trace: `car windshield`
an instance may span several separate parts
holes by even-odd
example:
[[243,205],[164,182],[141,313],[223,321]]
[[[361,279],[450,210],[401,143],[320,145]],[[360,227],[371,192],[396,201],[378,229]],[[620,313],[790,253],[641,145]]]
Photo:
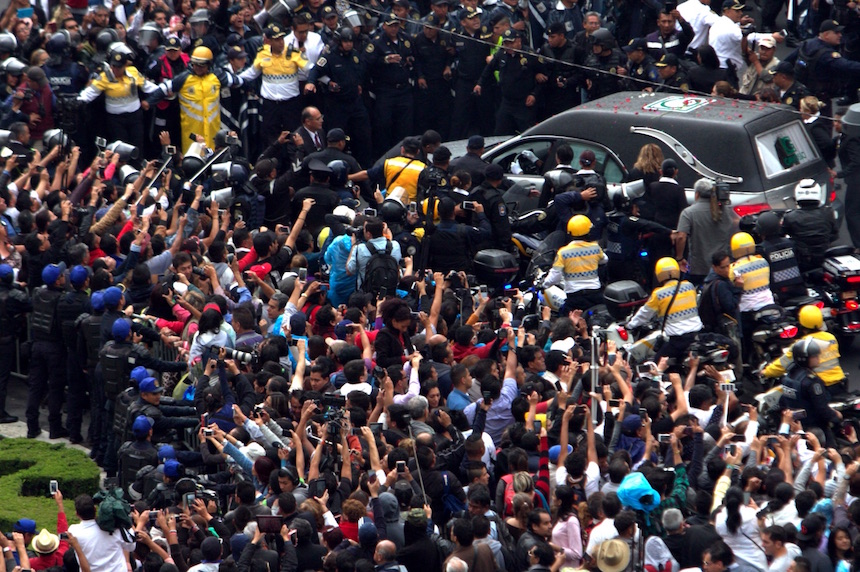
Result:
[[756,145],[767,177],[772,178],[803,166],[817,159],[819,154],[800,121],[796,121],[763,133],[756,136]]

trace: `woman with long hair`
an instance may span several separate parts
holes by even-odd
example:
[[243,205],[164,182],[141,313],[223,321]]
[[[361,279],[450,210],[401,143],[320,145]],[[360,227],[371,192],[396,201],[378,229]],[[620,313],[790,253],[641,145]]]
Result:
[[209,303],[205,306],[200,318],[198,325],[198,330],[194,337],[189,354],[189,363],[192,365],[196,357],[202,357],[206,350],[217,347],[227,347],[232,348],[233,344],[228,334],[221,329],[223,321],[223,317],[219,308],[216,304]]
[[513,515],[504,521],[515,542],[518,541],[520,536],[527,530],[528,513],[532,511],[534,507],[533,500],[534,496],[532,492],[520,492],[514,495],[512,503],[513,505]]
[[854,553],[851,536],[847,526],[843,524],[835,527],[830,533],[827,546],[827,553],[830,558],[834,568],[834,572],[850,572],[852,563],[854,560]]
[[408,331],[412,323],[411,309],[406,302],[398,298],[390,298],[383,302],[380,308],[381,316],[384,326],[379,332],[373,342],[377,353],[376,363],[381,367],[404,364],[410,354],[414,351]]
[[565,555],[564,567],[580,568],[582,561],[583,546],[581,526],[578,513],[578,506],[573,489],[566,485],[556,487],[555,494],[556,522],[552,531],[552,543],[563,548]]
[[741,561],[763,572],[768,568],[767,560],[762,546],[755,508],[743,505],[744,497],[743,490],[737,486],[731,486],[725,494],[723,507],[719,509],[715,516],[715,529],[732,550],[736,559]]

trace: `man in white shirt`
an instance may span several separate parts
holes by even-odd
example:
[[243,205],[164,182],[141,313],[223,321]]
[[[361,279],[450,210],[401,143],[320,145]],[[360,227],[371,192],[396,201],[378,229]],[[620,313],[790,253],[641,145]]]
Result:
[[615,526],[615,518],[621,510],[622,506],[617,494],[611,493],[603,498],[602,507],[602,511],[605,518],[597,525],[593,529],[589,537],[589,541],[586,548],[586,554],[593,558],[598,546],[603,542],[620,536]]
[[787,543],[787,536],[785,530],[782,526],[769,526],[760,532],[762,548],[768,557],[772,559],[767,572],[787,572],[789,566],[793,563],[795,558],[801,555],[801,549],[796,545],[791,543]]
[[778,44],[784,40],[783,36],[776,31],[772,34],[750,33],[745,34],[740,27],[753,23],[753,19],[749,16],[743,16],[745,5],[739,0],[724,0],[722,6],[722,16],[712,24],[708,34],[708,43],[714,48],[720,63],[720,67],[724,69],[728,67],[727,61],[732,61],[739,77],[746,70],[746,64],[742,54],[748,44],[756,43],[767,37],[772,37]]
[[690,24],[694,31],[694,37],[688,47],[688,51],[695,49],[707,42],[709,29],[720,17],[710,9],[710,4],[711,0],[688,0],[678,5],[677,9],[683,18]]
[[136,545],[133,540],[124,540],[135,538],[132,531],[116,531],[112,534],[102,530],[95,521],[96,513],[95,505],[91,496],[84,494],[78,496],[75,500],[75,512],[81,523],[69,526],[69,531],[77,540],[90,566],[91,572],[128,572],[128,553],[133,551]]
[[325,46],[321,36],[317,32],[311,31],[313,27],[312,17],[306,13],[299,13],[295,18],[292,27],[292,31],[285,39],[285,45],[288,52],[302,51],[309,64],[298,71],[298,77],[302,90],[312,67],[316,64]]

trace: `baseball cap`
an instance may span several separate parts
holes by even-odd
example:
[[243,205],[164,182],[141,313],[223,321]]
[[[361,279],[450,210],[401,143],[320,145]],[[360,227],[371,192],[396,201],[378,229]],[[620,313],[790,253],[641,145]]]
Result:
[[169,51],[174,50],[181,50],[181,44],[179,39],[174,37],[170,37],[167,41],[165,45],[165,50]]
[[43,268],[41,275],[43,283],[47,285],[51,285],[55,283],[66,269],[66,264],[62,262],[58,264],[49,264]]
[[116,341],[122,341],[126,339],[131,331],[131,327],[130,323],[127,319],[123,318],[117,318],[113,323],[111,332],[113,337]]
[[146,368],[142,366],[136,366],[132,371],[130,375],[131,380],[135,381],[138,385],[141,381],[150,376]]
[[778,73],[794,77],[794,65],[789,62],[785,61],[780,61],[775,68],[769,70],[770,75],[774,75]]
[[744,9],[745,5],[738,0],[725,0],[722,4],[722,10],[731,9],[740,11]]
[[9,282],[14,276],[14,269],[10,265],[6,264],[0,264],[0,281]]
[[128,61],[124,53],[119,52],[115,52],[110,55],[109,60],[110,65],[117,67],[124,65]]
[[512,42],[521,37],[518,31],[513,29],[507,29],[502,35],[502,42]]
[[334,216],[347,218],[351,223],[354,219],[356,215],[354,210],[344,205],[338,205],[332,213]]
[[343,129],[339,128],[335,128],[326,133],[326,138],[329,143],[336,142],[345,141],[347,138],[345,133]]
[[228,59],[234,59],[247,58],[248,54],[239,46],[233,46],[228,50],[227,55]]
[[658,67],[667,67],[672,66],[676,67],[679,66],[679,61],[676,55],[672,54],[664,54],[661,58],[655,65]]
[[798,540],[805,541],[813,540],[817,534],[823,530],[825,521],[817,516],[808,516],[802,520],[801,525],[796,537]]
[[255,273],[261,280],[265,280],[272,268],[270,263],[264,263],[262,264],[258,264],[250,267],[248,271]]
[[467,149],[480,149],[484,148],[485,143],[483,137],[479,135],[472,135],[468,140],[467,145]]
[[624,52],[629,53],[639,50],[645,50],[647,47],[647,43],[646,39],[642,38],[636,38],[631,40],[627,45],[622,48]]
[[138,415],[135,419],[132,426],[132,432],[135,436],[140,437],[144,436],[152,429],[153,425],[153,420],[149,417],[142,415]]
[[23,518],[15,522],[13,526],[13,531],[16,532],[25,533],[36,534],[36,523],[33,519]]
[[89,278],[90,274],[89,268],[82,265],[77,265],[71,269],[69,276],[70,280],[73,285],[81,285]]
[[490,164],[485,168],[484,172],[485,178],[489,181],[497,181],[502,180],[504,174],[502,169],[499,165],[495,164]]
[[469,6],[464,8],[459,11],[459,19],[463,20],[464,19],[469,19],[480,16],[480,13],[475,7]]
[[323,19],[327,19],[331,17],[335,17],[338,15],[334,8],[331,6],[325,6],[322,10],[322,15]]
[[158,458],[161,462],[165,462],[168,460],[176,458],[176,453],[174,448],[170,445],[162,445],[158,448],[158,452],[157,454]]
[[630,433],[638,430],[642,425],[642,421],[641,417],[637,414],[633,414],[628,416],[623,420],[622,425],[622,431]]
[[572,337],[568,337],[561,340],[554,341],[550,347],[550,351],[560,351],[566,354],[575,345],[575,341]]
[[[170,478],[176,478],[180,476],[182,471],[182,465],[177,460],[173,459],[167,459],[164,463],[163,471],[164,475]],[[213,537],[208,537],[211,538],[217,540]]]
[[400,25],[400,20],[395,14],[391,13],[387,15],[383,21],[383,25]]
[[103,291],[97,291],[92,293],[90,302],[92,307],[94,311],[103,311],[105,306],[103,296]]
[[156,384],[156,379],[153,377],[148,377],[139,382],[139,389],[141,393],[162,393],[164,390],[164,388]]
[[830,31],[838,32],[840,33],[844,30],[844,26],[839,25],[837,21],[830,19],[822,22],[819,28],[819,33]]
[[350,320],[346,319],[340,321],[335,327],[334,332],[336,336],[339,340],[345,340],[349,330],[348,326],[352,325],[354,323]]
[[775,39],[771,36],[767,36],[758,41],[760,47],[775,48],[776,44]]
[[275,39],[284,37],[287,35],[285,29],[281,25],[274,23],[267,25],[265,32],[265,36],[270,39]]
[[122,290],[116,286],[112,286],[104,290],[103,297],[104,303],[106,307],[111,308],[115,308],[120,302],[122,298],[123,294]]

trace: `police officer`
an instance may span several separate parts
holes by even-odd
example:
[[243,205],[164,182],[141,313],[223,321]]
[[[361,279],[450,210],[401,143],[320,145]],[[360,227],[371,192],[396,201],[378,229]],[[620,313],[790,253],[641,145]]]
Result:
[[110,140],[120,140],[139,148],[143,148],[144,138],[144,129],[141,103],[139,99],[139,89],[148,94],[156,91],[158,86],[142,76],[134,66],[128,65],[128,57],[120,51],[114,51],[109,56],[109,69],[100,73],[78,96],[78,100],[89,103],[95,101],[103,92],[105,96],[105,108],[108,116],[107,125],[107,135]]
[[85,68],[70,57],[70,44],[67,34],[58,33],[51,36],[46,44],[45,48],[49,55],[49,60],[43,67],[53,94],[78,94],[85,86],[88,80],[88,74]]
[[483,205],[476,202],[474,206],[474,220],[478,226],[471,226],[455,222],[457,212],[463,213],[461,205],[457,205],[451,197],[441,197],[438,202],[438,214],[441,220],[427,240],[427,246],[429,253],[427,260],[427,265],[436,271],[446,273],[453,271],[471,271],[474,256],[477,252],[477,246],[483,242],[489,240],[492,234],[492,229],[489,222],[484,213]]
[[271,145],[284,130],[291,130],[300,123],[302,104],[300,93],[298,71],[309,65],[304,53],[300,51],[286,50],[284,39],[287,33],[283,26],[272,23],[265,28],[265,45],[258,53],[251,67],[243,72],[239,78],[245,82],[252,82],[262,75],[262,82],[260,93],[262,100],[261,118],[262,122],[261,135],[265,146]]
[[[819,184],[812,179],[803,179],[795,186],[794,195],[798,208],[787,212],[782,221],[782,230],[794,240],[799,267],[802,273],[820,267],[825,257],[825,252],[832,242],[838,238],[838,226],[831,205],[825,205],[823,192]],[[849,232],[854,222],[848,218]]]
[[829,394],[821,379],[814,371],[821,361],[821,350],[818,343],[811,339],[803,339],[792,345],[793,362],[782,382],[783,391],[780,400],[780,407],[789,410],[806,410],[806,417],[800,421],[805,428],[818,427],[824,431],[827,447],[837,447],[831,424],[842,421],[842,414],[829,406]]
[[456,54],[452,67],[455,79],[453,83],[454,97],[450,136],[452,140],[462,139],[475,132],[488,133],[492,131],[494,123],[492,106],[482,105],[482,100],[473,93],[474,86],[478,83],[490,52],[490,47],[487,42],[491,36],[481,24],[480,12],[475,7],[466,7],[459,11],[460,32],[452,38]]
[[781,103],[792,106],[799,111],[800,101],[805,97],[812,94],[807,87],[795,78],[795,66],[790,62],[786,61],[782,61],[774,67],[769,72],[772,76],[774,85],[779,89]]
[[417,196],[419,201],[426,199],[434,192],[439,194],[439,196],[446,195],[451,190],[449,165],[451,157],[451,151],[446,147],[441,145],[433,154],[432,164],[426,167],[419,175],[417,185]]
[[77,351],[79,335],[79,320],[91,311],[90,298],[86,291],[89,285],[90,272],[86,266],[78,265],[70,269],[69,276],[72,290],[64,293],[57,302],[57,314],[63,337],[67,359],[66,364],[69,390],[68,395],[68,408],[66,424],[70,442],[78,444],[83,441],[81,430],[83,410],[88,406],[88,383],[83,371],[84,363],[82,357]]
[[81,356],[85,356],[85,369],[90,399],[90,422],[86,440],[91,444],[95,442],[101,426],[104,401],[100,393],[96,393],[96,371],[99,361],[99,353],[102,345],[101,336],[101,324],[104,308],[103,291],[92,292],[90,299],[91,314],[83,318],[79,326],[81,334],[78,340],[77,351]]
[[202,46],[194,49],[190,58],[191,70],[187,70],[159,85],[159,91],[148,98],[149,105],[154,105],[171,93],[176,93],[179,98],[182,139],[186,152],[191,143],[192,134],[203,137],[208,148],[215,149],[215,136],[221,128],[221,90],[229,88],[240,82],[232,73],[222,68],[212,69],[213,53],[206,47]]
[[158,443],[169,443],[177,440],[177,429],[192,428],[198,425],[200,421],[195,408],[190,406],[161,405],[162,394],[165,388],[158,385],[155,378],[149,376],[139,383],[139,399],[133,403],[129,410],[129,420],[133,420],[142,415],[153,420],[152,439]]
[[66,381],[66,352],[57,314],[57,303],[62,294],[65,283],[65,263],[46,265],[40,274],[44,285],[33,291],[33,312],[31,322],[31,334],[33,341],[31,354],[35,359],[31,360],[28,381],[28,396],[26,412],[28,438],[35,438],[42,432],[39,423],[39,409],[46,393],[48,397],[48,419],[51,439],[67,437],[68,433],[62,424],[62,411]]
[[8,383],[16,355],[15,346],[16,339],[22,327],[22,318],[34,308],[32,302],[25,292],[14,285],[14,272],[11,266],[7,264],[0,264],[0,423],[15,423],[18,418],[9,414],[5,408]]
[[690,91],[689,83],[686,74],[682,71],[678,57],[673,54],[666,54],[655,64],[663,84],[655,90],[658,92],[679,93],[686,93]]
[[672,230],[659,223],[640,218],[639,203],[642,199],[634,195],[625,187],[615,192],[612,199],[614,210],[607,214],[607,236],[606,253],[609,259],[607,278],[610,282],[625,279],[632,279],[643,285],[647,284],[648,269],[642,266],[648,262],[640,256],[642,242],[639,237],[641,233],[652,233],[667,238],[671,236]]
[[579,162],[581,168],[574,174],[574,184],[577,189],[582,190],[594,189],[595,193],[588,201],[589,205],[588,216],[594,225],[590,235],[593,240],[598,240],[602,237],[602,233],[606,223],[605,218],[606,211],[611,209],[612,205],[608,196],[605,178],[595,171],[596,163],[596,157],[593,151],[586,148],[580,155]]
[[860,63],[843,57],[839,51],[844,27],[834,20],[825,20],[820,24],[818,37],[807,40],[785,60],[795,65],[795,72],[798,80],[808,86],[812,93],[829,106],[832,98],[838,91],[842,84],[848,80],[855,85],[860,77]]
[[117,454],[119,466],[118,474],[120,486],[123,490],[127,490],[134,481],[138,471],[147,465],[155,467],[159,464],[158,450],[151,441],[153,422],[145,416],[141,415],[133,420],[131,430],[133,440],[124,442],[120,447]]
[[215,33],[215,28],[211,21],[209,11],[203,7],[194,11],[188,20],[190,26],[191,44],[191,50],[202,46],[208,48],[213,54],[219,52],[221,47],[221,43]]
[[[358,51],[354,48],[355,34],[351,28],[343,27],[335,33],[334,44],[325,47],[315,66],[311,69],[305,89],[306,93],[316,92],[319,84],[320,89],[325,85],[323,101],[326,112],[326,122],[330,129],[339,128],[349,135],[355,157],[359,164],[365,166],[371,163],[372,144],[370,118],[361,96],[365,75]],[[319,78],[328,77],[328,84],[323,84]]]
[[667,12],[664,8],[657,17],[657,29],[646,36],[648,54],[655,60],[659,60],[664,54],[672,54],[679,58],[683,57],[695,34],[692,27],[681,15],[677,9]]
[[484,171],[484,182],[469,195],[469,200],[476,201],[483,205],[484,212],[490,222],[492,230],[492,240],[483,242],[478,250],[485,248],[494,248],[511,251],[514,247],[511,241],[512,234],[510,222],[503,197],[503,172],[500,166],[491,163]]
[[[798,315],[798,320],[805,334],[801,339],[815,341],[820,349],[820,358],[818,364],[812,368],[828,389],[832,395],[846,393],[845,374],[840,364],[840,356],[839,345],[834,335],[825,330],[822,311],[816,305],[806,305],[800,308]],[[790,349],[779,358],[770,363],[762,372],[765,377],[770,378],[780,377],[790,370],[792,362],[792,350]]]
[[545,58],[544,71],[537,76],[538,81],[544,83],[544,104],[542,108],[540,119],[544,119],[580,104],[580,80],[578,70],[572,65],[575,60],[575,48],[565,35],[565,25],[561,22],[555,22],[549,26],[547,42],[541,47],[538,53]]
[[552,267],[543,282],[543,287],[548,287],[562,282],[567,298],[558,315],[565,315],[576,309],[584,310],[603,302],[601,282],[598,273],[598,267],[607,262],[607,256],[596,242],[589,240],[592,223],[585,215],[576,215],[567,222],[567,232],[573,239],[570,243],[559,249]]
[[697,308],[696,289],[689,281],[680,279],[680,266],[674,258],[665,257],[657,261],[654,274],[659,286],[653,290],[648,300],[627,323],[627,327],[633,329],[646,324],[653,319],[661,320],[661,330],[669,338],[661,347],[654,359],[659,360],[662,356],[678,358],[682,357],[703,327]]
[[413,42],[401,31],[401,21],[393,14],[389,14],[383,22],[381,34],[366,47],[363,58],[376,100],[373,112],[373,124],[374,146],[377,156],[381,155],[393,145],[411,134],[413,129],[414,108],[412,85],[422,73],[416,61]]
[[752,236],[744,232],[734,233],[731,239],[731,253],[734,260],[730,266],[729,277],[734,282],[738,277],[742,277],[743,289],[739,305],[742,316],[759,310],[763,307],[774,303],[773,294],[770,289],[770,268],[768,262],[761,256],[756,253],[756,246]]
[[446,20],[440,20],[435,14],[430,14],[423,21],[424,25],[422,31],[415,36],[415,55],[418,66],[421,72],[418,78],[415,93],[416,112],[415,117],[415,131],[422,132],[432,128],[440,133],[442,140],[448,140],[453,99],[451,95],[451,82],[452,74],[450,66],[452,61],[451,46],[447,35],[441,35],[439,29]]
[[759,215],[755,228],[756,232],[762,239],[759,248],[763,256],[769,263],[771,275],[770,280],[770,286],[778,303],[785,305],[789,298],[806,296],[807,291],[805,282],[798,266],[798,261],[795,254],[796,246],[792,239],[781,236],[780,221],[778,215],[770,210]]
[[653,91],[661,80],[657,67],[654,65],[654,61],[646,50],[647,43],[643,38],[638,38],[630,41],[627,45],[622,48],[627,55],[628,61],[626,68],[626,74],[628,78],[625,83],[628,89],[636,91]]
[[498,84],[502,94],[501,103],[496,114],[495,135],[509,135],[523,132],[535,123],[537,102],[543,90],[542,86],[537,80],[537,75],[543,72],[542,58],[530,54],[526,55],[522,53],[523,43],[521,34],[515,30],[509,29],[502,34],[502,49],[495,53],[483,71],[479,83],[474,88],[474,93],[480,96],[484,88],[489,86],[495,80],[494,73],[499,71]]
[[349,180],[359,182],[370,180],[371,184],[375,184],[390,191],[399,186],[404,188],[410,202],[417,201],[417,190],[418,178],[427,165],[417,158],[420,151],[420,140],[416,137],[406,137],[402,143],[400,156],[384,160],[382,164],[349,176]]
[[585,64],[589,69],[586,73],[586,84],[588,99],[592,100],[621,91],[623,77],[618,70],[624,68],[624,56],[621,50],[617,49],[615,40],[611,33],[608,29],[602,28],[591,34],[591,52],[585,60]]

